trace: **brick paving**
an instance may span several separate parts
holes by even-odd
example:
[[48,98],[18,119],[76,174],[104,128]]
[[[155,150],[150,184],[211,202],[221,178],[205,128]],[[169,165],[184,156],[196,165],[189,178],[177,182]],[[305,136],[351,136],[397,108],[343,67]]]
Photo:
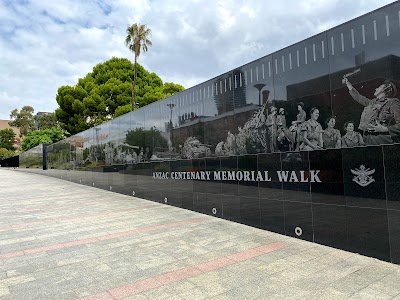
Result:
[[304,241],[166,205],[35,174],[4,169],[0,169],[0,299],[107,299],[306,299],[400,299],[400,266],[359,255]]

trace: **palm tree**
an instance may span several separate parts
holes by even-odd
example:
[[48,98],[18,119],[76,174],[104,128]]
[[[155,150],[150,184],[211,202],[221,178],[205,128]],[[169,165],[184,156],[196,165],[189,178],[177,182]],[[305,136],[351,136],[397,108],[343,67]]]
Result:
[[135,107],[135,98],[134,89],[136,84],[137,74],[137,60],[140,55],[141,51],[145,52],[148,50],[148,46],[152,46],[152,43],[149,38],[151,34],[151,30],[147,26],[142,24],[135,23],[131,25],[128,25],[126,31],[127,35],[125,41],[126,46],[134,53],[134,79],[132,85],[132,112]]

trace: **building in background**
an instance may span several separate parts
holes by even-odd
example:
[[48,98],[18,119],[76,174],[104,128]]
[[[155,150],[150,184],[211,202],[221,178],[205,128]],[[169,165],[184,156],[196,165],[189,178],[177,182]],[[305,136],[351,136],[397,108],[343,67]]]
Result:
[[[36,116],[45,116],[43,115],[53,114],[50,112],[37,112]],[[39,129],[38,126],[39,125],[37,120],[35,118],[35,128],[38,129]]]
[[20,137],[20,132],[19,128],[13,127],[10,126],[9,123],[11,120],[0,120],[0,130],[4,130],[5,129],[10,128],[14,131],[16,138],[15,137],[16,143],[13,145],[18,149],[20,149],[21,140]]

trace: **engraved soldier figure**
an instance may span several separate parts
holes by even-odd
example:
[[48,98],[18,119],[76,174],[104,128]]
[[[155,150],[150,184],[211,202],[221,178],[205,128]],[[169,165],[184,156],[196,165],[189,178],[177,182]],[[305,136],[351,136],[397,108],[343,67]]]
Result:
[[323,143],[324,148],[328,149],[331,148],[340,148],[341,146],[341,138],[340,131],[334,128],[336,123],[336,121],[335,117],[330,117],[326,120],[325,125],[326,123],[327,127],[322,133]]
[[341,147],[345,148],[350,147],[360,146],[364,146],[365,144],[361,135],[359,132],[354,131],[354,123],[353,121],[349,121],[345,123],[344,128],[345,132],[346,132],[341,139]]
[[310,119],[302,124],[302,143],[300,146],[300,150],[312,151],[313,150],[321,149],[323,146],[322,132],[323,132],[322,128],[319,122],[317,121],[319,117],[319,110],[314,106],[310,111]]
[[396,87],[393,82],[386,80],[378,87],[375,90],[374,94],[375,98],[374,99],[370,99],[360,94],[352,85],[346,77],[342,80],[348,88],[349,92],[353,99],[365,107],[361,116],[359,128],[364,134],[364,142],[368,145],[390,144],[394,142],[390,133],[382,131],[382,127],[388,127],[400,123],[400,99],[394,98],[397,92]]
[[371,126],[371,130],[372,130],[377,133],[380,133],[389,134],[392,139],[395,143],[400,143],[400,123],[397,123],[397,124],[386,126],[380,124],[374,125]]
[[298,113],[296,117],[296,120],[291,123],[293,124],[289,127],[289,131],[292,132],[292,139],[296,151],[298,151],[301,143],[302,142],[301,135],[301,131],[303,123],[306,121],[306,113],[304,109],[304,103],[300,101],[297,105]]
[[291,133],[287,127],[286,120],[285,112],[284,108],[279,108],[279,113],[276,118],[277,130],[277,145],[279,150],[282,151],[287,151],[292,150],[292,137]]
[[268,137],[270,149],[269,148],[270,152],[275,152],[277,149],[277,108],[273,106],[270,109],[270,113],[267,117],[265,125],[267,126],[268,130]]
[[286,124],[286,119],[285,112],[284,108],[280,108],[279,110],[279,114],[277,115],[276,120],[277,126],[282,128],[286,129],[287,125]]

